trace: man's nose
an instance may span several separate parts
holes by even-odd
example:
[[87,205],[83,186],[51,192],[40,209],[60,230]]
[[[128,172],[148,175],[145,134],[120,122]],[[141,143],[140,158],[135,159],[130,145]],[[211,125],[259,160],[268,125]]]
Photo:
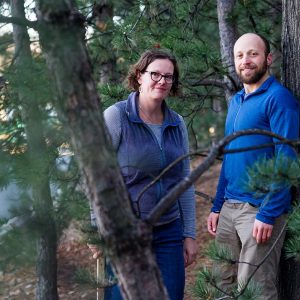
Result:
[[242,63],[245,64],[249,64],[251,61],[249,56],[245,55],[242,60]]

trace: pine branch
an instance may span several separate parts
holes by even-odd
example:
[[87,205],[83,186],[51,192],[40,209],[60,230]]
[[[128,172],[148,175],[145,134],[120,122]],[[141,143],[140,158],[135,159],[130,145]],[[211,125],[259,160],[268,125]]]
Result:
[[183,30],[184,32],[186,29],[193,20],[198,13],[200,9],[197,7],[201,5],[202,0],[198,0],[193,6],[195,7],[193,9],[190,13],[189,11],[189,16],[188,20],[187,20]]

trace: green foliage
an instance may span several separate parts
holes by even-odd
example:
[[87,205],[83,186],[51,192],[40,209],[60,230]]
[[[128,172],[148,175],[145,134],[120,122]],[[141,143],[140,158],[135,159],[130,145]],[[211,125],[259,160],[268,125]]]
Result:
[[238,288],[234,289],[230,292],[223,291],[222,289],[218,287],[218,280],[219,282],[218,274],[216,274],[207,268],[202,268],[197,275],[196,282],[191,292],[199,299],[207,300],[214,299],[227,299],[250,300],[254,300],[258,298],[260,294],[261,290],[259,283],[255,283],[252,281],[249,282],[245,288],[245,284],[241,284]]
[[205,268],[203,268],[198,272],[195,284],[192,290],[192,292],[197,298],[198,299],[208,300],[217,299],[217,298],[222,296],[222,293],[213,287],[216,286],[216,283],[212,273],[209,269]]
[[286,258],[295,258],[295,260],[300,261],[300,245],[299,236],[295,237],[290,237],[285,243],[285,254]]
[[126,99],[128,95],[128,91],[125,90],[124,86],[120,84],[112,85],[108,83],[107,84],[99,86],[99,92],[101,95],[101,99],[103,106],[104,109],[108,107],[118,101]]
[[299,205],[295,206],[292,214],[288,222],[288,238],[285,242],[284,251],[285,249],[285,256],[288,258],[294,258],[298,261],[300,261],[300,238],[299,240],[300,232],[300,212]]
[[[16,200],[9,196],[5,200],[7,204],[16,203],[16,207],[11,207],[8,218],[28,216],[29,220],[20,227],[9,231],[0,238],[1,249],[0,254],[0,265],[1,269],[26,266],[35,263],[36,257],[36,244],[39,234],[48,225],[48,221],[53,215],[56,223],[49,232],[54,229],[60,234],[64,228],[68,226],[71,219],[86,219],[89,215],[88,201],[79,186],[80,178],[76,161],[72,157],[72,150],[69,145],[69,137],[62,124],[58,119],[57,113],[54,107],[55,94],[44,59],[37,57],[31,62],[24,60],[16,69],[14,64],[4,69],[3,74],[5,83],[0,92],[0,109],[2,117],[0,119],[0,157],[1,161],[0,172],[0,190],[4,189],[13,185],[18,194]],[[32,187],[40,178],[41,170],[44,170],[43,176],[47,176],[54,207],[47,210],[47,215],[37,216],[36,209],[43,199],[37,198]],[[31,137],[31,143],[36,143],[38,132],[42,132],[42,138],[46,145],[45,151],[38,151],[34,157],[30,151],[28,141]],[[70,159],[66,159],[65,152],[61,150],[66,148]],[[32,128],[30,137],[28,134],[28,128]],[[7,220],[3,220],[4,227]],[[38,110],[32,109],[38,107]]]
[[30,229],[30,227],[25,227],[23,228],[17,228],[12,230],[7,234],[1,237],[0,244],[1,249],[0,254],[0,271],[9,271],[17,269],[21,267],[27,267],[31,266],[35,263],[36,255],[36,241],[34,237],[34,233]]
[[86,269],[82,268],[78,268],[75,273],[74,277],[74,281],[79,284],[83,285],[87,285],[92,288],[106,288],[111,287],[117,284],[117,279],[115,278],[110,278],[106,279],[103,274],[99,274],[99,278],[93,273]]
[[[83,285],[87,285],[91,287],[92,288],[96,288],[98,284],[97,285],[97,280],[96,275],[86,269],[82,268],[78,268],[75,272],[74,277],[74,281],[78,283]],[[103,274],[102,275],[103,277]]]
[[250,300],[254,300],[258,298],[260,294],[261,290],[259,283],[254,283],[251,281],[247,284],[247,288],[245,285],[241,285],[237,288],[225,293],[222,289],[218,287],[218,274],[215,274],[210,270],[206,268],[202,268],[197,275],[196,282],[192,289],[193,295],[197,297],[197,299],[209,300],[210,299],[229,299]]
[[104,243],[103,239],[100,238],[99,235],[97,228],[94,226],[92,226],[90,222],[83,222],[82,228],[81,229],[85,236],[85,242],[89,244],[96,245],[101,249],[104,251]]
[[232,253],[228,247],[218,244],[214,241],[210,243],[208,247],[205,251],[205,255],[209,256],[213,261],[216,261],[225,263],[232,264],[236,263]]
[[0,69],[2,70],[5,65],[9,62],[12,56],[12,55],[11,51],[7,51],[12,47],[13,41],[12,34],[10,33],[5,33],[0,36],[0,54],[2,58],[2,65]]
[[[248,283],[241,284],[237,290],[233,292],[237,300],[255,300],[260,296],[261,292],[261,285],[257,282],[254,283],[252,280]],[[246,289],[244,284],[248,284],[247,285]]]
[[294,185],[296,186],[298,184],[300,176],[300,167],[299,160],[286,157],[282,156],[278,156],[270,159],[262,158],[260,159],[248,169],[248,180],[246,183],[246,188],[251,191],[254,191],[256,196],[260,197],[269,193],[271,194],[276,192],[283,188],[289,188]]
[[[266,196],[262,204],[265,205],[272,194],[277,192],[283,188],[289,189],[293,186],[298,186],[300,177],[300,167],[299,160],[281,156],[279,157],[275,157],[271,159],[261,159],[248,170],[248,180],[247,187],[250,191],[254,191],[257,197]],[[298,237],[300,233],[300,218],[299,207],[296,205],[288,223],[288,232],[289,230],[288,238],[285,243],[285,254],[287,258],[295,257],[298,260],[300,260],[300,243]]]
[[89,210],[88,201],[82,191],[76,191],[76,188],[72,187],[72,184],[68,185],[66,183],[62,183],[58,189],[59,193],[59,196],[54,198],[55,212],[55,217],[57,224],[58,232],[60,232],[69,225],[70,221],[74,219],[82,221],[87,219],[89,215]]

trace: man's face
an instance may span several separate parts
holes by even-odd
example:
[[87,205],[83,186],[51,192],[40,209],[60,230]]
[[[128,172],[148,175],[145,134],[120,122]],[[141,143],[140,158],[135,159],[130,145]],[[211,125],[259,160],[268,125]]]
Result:
[[266,56],[265,49],[265,45],[261,38],[254,34],[248,34],[244,35],[238,39],[234,47],[234,58],[236,71],[242,82],[249,85],[258,83],[263,77],[267,74],[268,68],[272,61],[271,55]]

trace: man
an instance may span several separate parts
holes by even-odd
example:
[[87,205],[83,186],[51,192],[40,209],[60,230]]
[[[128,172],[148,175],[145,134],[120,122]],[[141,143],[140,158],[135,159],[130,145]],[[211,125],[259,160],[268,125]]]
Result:
[[[263,197],[258,198],[246,188],[247,174],[247,169],[260,158],[271,158],[275,155],[295,157],[295,151],[288,145],[276,145],[276,146],[244,152],[225,155],[215,199],[207,223],[209,233],[216,237],[216,242],[229,248],[238,264],[220,268],[219,272],[220,280],[219,286],[224,290],[231,290],[237,280],[240,285],[246,282],[255,269],[255,265],[261,261],[274,243],[286,219],[286,214],[290,208],[291,197],[289,189],[283,189],[274,193],[267,199]],[[236,94],[231,100],[226,121],[225,134],[230,135],[236,131],[256,128],[267,130],[289,139],[298,139],[299,127],[299,110],[297,102],[288,90],[275,80],[269,73],[269,67],[273,61],[268,41],[260,35],[248,33],[241,36],[236,42],[234,48],[234,57],[236,71],[245,88]],[[276,285],[276,279],[281,250],[284,238],[283,234],[265,262],[259,267],[252,279],[261,287],[260,300],[278,300]],[[248,135],[236,139],[229,144],[227,149],[235,149],[273,142],[278,140],[262,135]]]

